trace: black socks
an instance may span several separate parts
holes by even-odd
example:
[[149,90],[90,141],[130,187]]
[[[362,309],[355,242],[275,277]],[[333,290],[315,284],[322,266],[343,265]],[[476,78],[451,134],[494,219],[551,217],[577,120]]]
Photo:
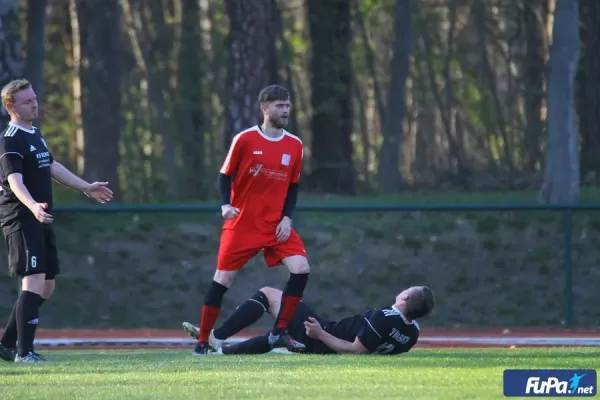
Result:
[[17,301],[16,308],[16,321],[18,328],[18,352],[21,357],[26,355],[33,350],[33,344],[35,336],[35,332],[39,321],[39,308],[42,302],[41,296],[35,293],[27,291],[22,291]]
[[[10,315],[2,337],[0,344],[9,349],[16,348],[17,338],[17,310],[18,298],[14,305]],[[47,300],[39,296],[39,307]]]
[[243,329],[251,325],[260,319],[264,313],[269,309],[269,303],[267,297],[263,292],[259,291],[237,308],[234,312],[219,328],[214,331],[214,335],[216,339],[224,340],[234,335]]

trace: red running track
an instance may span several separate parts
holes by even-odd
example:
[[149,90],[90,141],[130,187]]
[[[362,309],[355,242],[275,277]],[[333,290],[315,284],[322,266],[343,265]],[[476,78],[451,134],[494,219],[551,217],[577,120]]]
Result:
[[[515,329],[488,328],[484,329],[468,329],[464,328],[454,329],[427,328],[423,333],[416,347],[451,348],[474,348],[499,347],[503,348],[553,346],[587,346],[600,347],[600,329],[533,328]],[[54,330],[40,329],[36,335],[37,347],[57,347],[61,349],[129,349],[152,348],[188,348],[193,343],[191,338],[181,329],[160,330],[156,329],[66,329]],[[251,336],[264,333],[265,330],[246,330],[235,336],[232,340],[238,340]]]

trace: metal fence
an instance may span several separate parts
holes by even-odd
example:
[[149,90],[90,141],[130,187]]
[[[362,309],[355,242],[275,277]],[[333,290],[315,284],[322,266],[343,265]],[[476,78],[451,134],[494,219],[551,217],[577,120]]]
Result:
[[[600,204],[547,205],[539,204],[514,204],[431,204],[427,205],[377,204],[356,204],[334,205],[302,204],[297,207],[300,214],[317,212],[340,213],[383,212],[387,213],[402,212],[445,212],[449,213],[464,212],[495,212],[508,211],[512,212],[549,211],[562,214],[563,246],[564,297],[563,302],[564,326],[569,327],[573,326],[573,234],[574,226],[573,217],[574,213],[584,211],[600,211]],[[217,205],[160,205],[138,204],[118,204],[105,206],[87,205],[65,205],[56,207],[54,213],[211,213],[217,213],[221,208]]]

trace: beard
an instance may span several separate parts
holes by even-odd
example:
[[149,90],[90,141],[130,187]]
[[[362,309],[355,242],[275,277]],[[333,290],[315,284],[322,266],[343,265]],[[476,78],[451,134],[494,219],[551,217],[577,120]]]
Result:
[[281,118],[275,118],[271,117],[270,116],[269,121],[271,124],[273,126],[278,129],[281,129],[284,128],[287,124],[289,116],[288,118],[284,118],[280,117]]

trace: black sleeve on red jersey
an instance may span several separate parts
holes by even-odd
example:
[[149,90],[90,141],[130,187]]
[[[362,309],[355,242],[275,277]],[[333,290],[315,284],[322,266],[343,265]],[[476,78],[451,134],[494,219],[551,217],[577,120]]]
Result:
[[13,173],[22,173],[24,152],[22,148],[22,144],[17,137],[11,137],[7,138],[5,137],[0,140],[0,173],[3,180]]
[[365,317],[365,323],[363,327],[359,332],[357,336],[363,346],[369,350],[369,352],[373,352],[382,344],[389,333],[388,330],[388,324],[385,316],[381,310],[376,310],[367,320]]
[[298,193],[299,189],[297,183],[294,183],[289,186],[284,204],[283,211],[283,216],[287,216],[291,219],[295,210],[296,205],[298,197]]
[[219,192],[221,203],[221,205],[226,205],[231,203],[231,187],[232,179],[230,176],[220,173],[218,177],[218,184]]

